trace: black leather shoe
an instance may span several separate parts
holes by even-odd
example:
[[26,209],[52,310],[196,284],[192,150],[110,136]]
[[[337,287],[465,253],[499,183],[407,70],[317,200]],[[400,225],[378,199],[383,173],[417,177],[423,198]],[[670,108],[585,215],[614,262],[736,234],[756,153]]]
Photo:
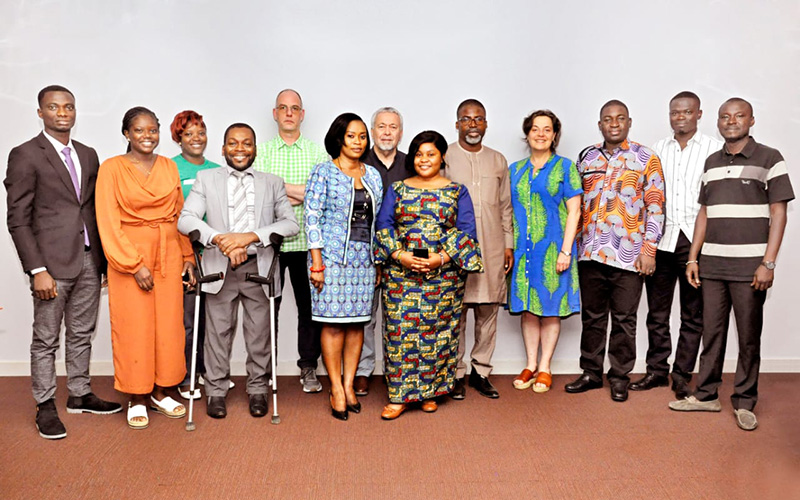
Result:
[[648,373],[640,379],[630,384],[629,389],[633,391],[646,391],[657,387],[668,386],[669,384],[668,376],[659,375],[651,373]]
[[491,383],[487,377],[482,376],[473,370],[469,376],[469,385],[477,390],[483,396],[493,399],[499,398],[499,393]]
[[457,400],[461,400],[465,399],[466,389],[465,377],[461,378],[456,378],[453,389],[449,395],[452,399]]
[[675,394],[677,399],[684,399],[691,395],[691,390],[686,379],[679,375],[673,374],[672,377],[672,385],[671,389],[673,390]]
[[268,410],[268,402],[265,394],[253,394],[249,396],[249,409],[251,416],[258,418],[263,417],[267,414]]
[[356,402],[355,404],[347,404],[346,406],[346,410],[353,413],[357,414],[361,412],[362,406],[360,402]]
[[59,419],[54,399],[51,399],[37,405],[36,426],[41,437],[52,440],[65,438],[67,434],[66,430],[63,424]]
[[104,401],[91,392],[81,397],[69,397],[67,403],[67,412],[71,414],[83,413],[102,414],[113,414],[122,410],[122,406],[119,403]]
[[207,415],[212,418],[219,419],[225,418],[227,414],[225,399],[224,397],[219,397],[211,396],[208,398],[207,409]]
[[582,393],[590,390],[602,388],[603,384],[602,380],[598,381],[594,380],[590,375],[584,373],[574,381],[564,386],[567,393]]
[[620,402],[625,402],[628,398],[628,385],[629,385],[627,381],[614,381],[610,382],[611,390],[611,397],[613,401]]

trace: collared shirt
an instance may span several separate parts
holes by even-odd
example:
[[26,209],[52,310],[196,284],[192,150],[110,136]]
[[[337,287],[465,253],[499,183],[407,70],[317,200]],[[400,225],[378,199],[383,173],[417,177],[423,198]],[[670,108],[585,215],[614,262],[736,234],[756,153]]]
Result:
[[591,260],[629,271],[635,271],[634,264],[640,253],[654,258],[662,234],[664,219],[664,188],[663,175],[659,159],[652,150],[636,142],[625,140],[619,147],[610,152],[604,150],[601,143],[585,149],[577,167],[583,183],[583,199],[581,233],[578,243],[579,261]]
[[361,159],[366,164],[374,167],[381,176],[383,185],[384,195],[388,192],[391,186],[394,182],[405,180],[411,176],[411,173],[405,168],[406,154],[396,150],[395,156],[391,165],[387,167],[378,156],[373,147],[369,151],[366,156]]
[[706,160],[699,199],[699,203],[706,206],[707,222],[704,244],[701,251],[699,268],[701,278],[737,281],[751,281],[766,252],[770,223],[770,204],[791,201],[794,196],[785,161],[778,150],[759,144],[751,137],[742,151],[734,155],[728,153],[725,147],[713,154]]
[[679,235],[681,230],[690,242],[692,239],[697,215],[701,205],[697,202],[706,158],[713,153],[721,149],[723,142],[698,131],[688,141],[684,150],[673,136],[658,141],[653,149],[661,161],[666,189],[666,218],[662,237],[658,245],[658,250],[670,252],[675,252]]
[[[258,171],[270,173],[281,177],[285,183],[292,184],[306,185],[310,173],[315,165],[326,162],[329,157],[323,148],[301,135],[292,145],[289,145],[278,135],[269,141],[258,145],[257,152],[257,157],[253,167]],[[300,227],[299,233],[295,236],[285,239],[281,248],[281,252],[300,251],[307,251],[306,233],[304,229],[303,212],[303,205],[293,205],[294,212]]]
[[70,156],[73,162],[76,171],[79,184],[81,180],[82,170],[79,158],[75,151],[74,146],[70,138],[66,145],[51,136],[46,131],[42,131],[44,136],[54,147],[65,168],[69,171],[69,167],[67,166],[65,156],[62,151],[66,147],[70,147]]
[[229,231],[235,231],[235,195],[240,179],[244,186],[246,198],[247,208],[246,212],[247,220],[247,231],[254,231],[256,227],[255,224],[255,202],[254,179],[252,167],[248,168],[243,171],[239,171],[229,166],[226,166],[228,177],[227,188],[228,200],[228,211],[229,215],[228,219]]

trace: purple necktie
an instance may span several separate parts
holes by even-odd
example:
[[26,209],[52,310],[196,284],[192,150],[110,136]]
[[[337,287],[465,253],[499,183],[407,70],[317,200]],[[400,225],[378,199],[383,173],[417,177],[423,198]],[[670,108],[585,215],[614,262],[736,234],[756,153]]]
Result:
[[[68,168],[75,192],[80,204],[81,192],[80,183],[74,163],[71,157],[71,148],[66,147],[61,151],[64,156],[66,164]],[[84,223],[84,240],[86,248],[91,245],[88,237],[88,232]]]

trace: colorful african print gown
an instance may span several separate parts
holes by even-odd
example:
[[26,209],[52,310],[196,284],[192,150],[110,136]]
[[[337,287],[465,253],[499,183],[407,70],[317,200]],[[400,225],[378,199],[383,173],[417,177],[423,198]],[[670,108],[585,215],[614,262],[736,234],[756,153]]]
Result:
[[[424,400],[449,393],[454,384],[458,343],[457,335],[467,272],[483,270],[476,233],[473,206],[466,187],[453,183],[438,189],[414,188],[397,181],[388,190],[376,222],[375,253],[376,263],[382,264],[382,281],[384,305],[384,346],[385,372],[390,402],[403,403]],[[410,251],[415,248],[428,248],[430,252],[445,251],[453,260],[426,275],[409,270],[390,257],[393,252],[400,249]]]
[[524,159],[509,165],[513,214],[514,244],[514,265],[509,277],[509,291],[508,308],[511,313],[529,312],[539,316],[568,316],[580,310],[579,289],[576,246],[573,242],[571,265],[567,270],[561,273],[556,272],[557,257],[562,247],[567,216],[566,200],[583,192],[581,181],[574,164],[568,159],[552,154],[546,164],[536,174],[530,159]]

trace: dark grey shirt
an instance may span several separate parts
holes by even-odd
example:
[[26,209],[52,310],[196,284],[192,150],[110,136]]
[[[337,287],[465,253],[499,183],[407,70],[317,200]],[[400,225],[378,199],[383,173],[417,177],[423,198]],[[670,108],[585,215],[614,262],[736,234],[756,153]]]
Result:
[[392,165],[388,169],[381,161],[376,154],[373,147],[369,151],[366,156],[361,159],[366,164],[374,167],[380,174],[383,184],[383,190],[384,196],[389,190],[392,183],[404,180],[412,176],[411,173],[406,170],[405,166],[406,154],[399,151],[397,151]]

